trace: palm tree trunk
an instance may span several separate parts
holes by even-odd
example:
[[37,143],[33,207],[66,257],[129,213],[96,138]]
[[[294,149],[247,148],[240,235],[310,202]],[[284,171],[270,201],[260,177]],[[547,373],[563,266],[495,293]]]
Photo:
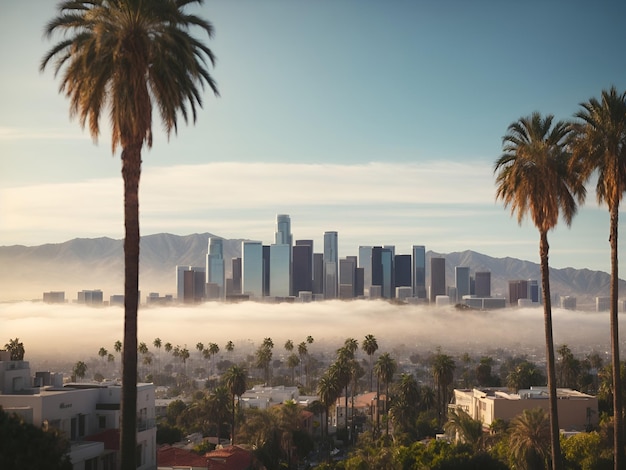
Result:
[[235,423],[236,413],[235,398],[235,394],[232,394],[232,412],[231,433],[231,446],[235,444]]
[[540,254],[544,311],[544,320],[547,366],[547,376],[549,396],[550,423],[551,435],[551,448],[552,466],[553,470],[562,470],[563,466],[561,457],[560,442],[560,434],[558,420],[558,412],[556,388],[556,377],[551,305],[551,299],[549,277],[549,267],[548,260],[549,246],[546,231],[540,231]]
[[[610,294],[611,298],[610,317],[611,346],[612,358],[613,392],[614,426],[614,469],[618,470],[623,468],[624,452],[622,396],[619,345],[618,302],[618,233],[619,211],[619,203],[617,202],[612,205],[610,212],[610,234],[611,258],[611,281]],[[620,201],[616,197],[615,201]]]
[[137,382],[137,320],[138,298],[139,257],[140,241],[138,191],[141,169],[141,142],[125,146],[122,152],[122,173],[124,184],[124,209],[125,231],[124,249],[125,259],[125,307],[122,372],[122,394],[121,407],[122,421],[120,441],[121,459],[121,470],[134,470],[136,466]]

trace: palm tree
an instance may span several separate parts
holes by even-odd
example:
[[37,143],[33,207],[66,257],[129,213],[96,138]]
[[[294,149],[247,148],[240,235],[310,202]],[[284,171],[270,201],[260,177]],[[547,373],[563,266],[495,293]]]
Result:
[[476,451],[480,450],[483,443],[483,439],[482,422],[474,419],[466,412],[459,408],[457,408],[450,410],[448,420],[444,426],[444,430],[448,433],[452,434],[455,439],[468,444]]
[[293,340],[289,339],[285,341],[284,347],[287,352],[292,352],[294,348]]
[[541,469],[546,468],[548,460],[550,456],[549,440],[550,430],[550,421],[546,412],[540,408],[524,410],[521,414],[512,419],[510,424],[509,441],[509,449],[516,465],[526,470]]
[[231,406],[234,410],[234,402],[231,398],[230,391],[224,386],[219,386],[210,393],[206,401],[207,408],[208,413],[217,428],[217,438],[219,444],[221,437],[222,424],[227,423],[231,415]]
[[124,182],[125,260],[125,301],[121,454],[122,470],[135,466],[136,438],[137,314],[138,305],[139,251],[140,242],[138,192],[141,169],[141,152],[144,145],[153,146],[152,115],[153,106],[158,107],[167,136],[177,131],[179,112],[187,123],[190,116],[195,123],[197,106],[202,106],[201,89],[207,84],[217,96],[217,86],[209,73],[207,60],[214,64],[214,56],[210,49],[188,32],[196,26],[212,37],[213,29],[211,24],[195,15],[185,13],[184,7],[196,3],[201,4],[203,0],[155,0],[148,2],[133,0],[63,0],[58,7],[58,16],[46,25],[45,32],[49,38],[59,32],[64,33],[63,39],[46,54],[41,63],[42,71],[52,60],[55,74],[63,71],[60,89],[70,100],[70,116],[77,116],[82,127],[88,126],[92,139],[97,140],[100,133],[99,123],[101,114],[107,107],[111,123],[113,152],[121,146],[122,174]]
[[81,379],[85,377],[87,369],[88,368],[84,361],[78,361],[75,365],[73,369],[73,374],[76,378],[80,378]]
[[240,398],[246,390],[247,371],[242,367],[234,365],[227,370],[224,376],[224,382],[227,388],[230,392],[232,396],[233,406],[232,410],[231,433],[231,445],[235,445],[235,416],[236,418],[234,402],[235,396],[239,399],[237,403],[239,407]]
[[446,412],[448,401],[448,389],[453,380],[454,371],[456,367],[456,365],[452,357],[438,351],[437,355],[434,358],[432,368],[434,382],[437,389],[437,412],[440,426],[442,425]]
[[300,363],[300,359],[298,355],[294,353],[291,353],[287,360],[287,366],[291,369],[291,373],[292,385],[295,385],[295,367],[299,365]]
[[367,334],[365,338],[361,345],[364,352],[368,355],[369,359],[370,371],[370,393],[373,389],[373,356],[378,349],[377,339],[371,334]]
[[157,357],[158,365],[158,371],[160,374],[160,351],[162,344],[161,338],[156,337],[153,342],[153,346],[157,349],[158,353]]
[[[389,386],[397,369],[397,362],[391,357],[389,353],[385,352],[378,359],[374,367],[379,381],[385,384],[385,413],[388,413],[389,407]],[[389,424],[387,419],[386,430],[387,436],[389,432]],[[379,416],[377,410],[377,427]]]
[[[307,343],[303,341],[298,346],[298,353],[300,357],[300,380],[302,377],[302,368],[305,363],[304,359],[307,357],[308,353]],[[305,385],[306,385],[308,381],[307,381],[305,376]]]
[[[607,91],[603,89],[600,100],[593,98],[581,105],[582,109],[574,115],[581,121],[575,124],[575,136],[572,143],[574,162],[581,165],[581,173],[585,181],[594,173],[597,173],[596,196],[599,204],[606,202],[610,215],[611,279],[610,295],[611,297],[610,322],[613,380],[614,389],[613,402],[614,411],[622,409],[622,392],[618,385],[621,381],[620,372],[618,309],[618,242],[619,208],[626,186],[626,93],[618,93],[615,87]],[[624,450],[623,417],[616,412],[614,422],[614,469],[623,468]]]
[[567,145],[572,129],[570,124],[560,121],[552,126],[553,116],[548,114],[545,118],[535,111],[531,116],[522,118],[508,126],[507,133],[503,138],[503,155],[496,161],[494,171],[499,172],[496,178],[496,198],[503,200],[505,207],[511,206],[511,213],[517,213],[518,224],[528,215],[540,233],[540,255],[544,312],[544,322],[549,394],[553,469],[562,469],[560,450],[557,408],[555,359],[554,354],[548,256],[549,248],[547,232],[555,228],[560,214],[568,227],[577,211],[577,201],[582,202],[585,196],[585,190],[578,166],[571,163],[572,159]]
[[534,363],[524,360],[512,369],[511,369],[506,377],[506,383],[508,388],[516,392],[522,389],[528,389],[533,386],[545,384],[546,379]]
[[340,393],[341,387],[336,378],[329,371],[320,378],[317,385],[317,392],[325,410],[325,417],[323,430],[325,439],[328,439],[328,424],[330,407],[335,403]]
[[104,359],[107,355],[108,357],[108,352],[106,348],[103,347],[102,346],[98,352],[98,354],[103,361],[104,363]]

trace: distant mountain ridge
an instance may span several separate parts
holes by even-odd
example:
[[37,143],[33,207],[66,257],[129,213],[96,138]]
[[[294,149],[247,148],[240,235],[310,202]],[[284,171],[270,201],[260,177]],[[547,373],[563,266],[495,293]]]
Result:
[[[18,245],[0,247],[0,300],[40,299],[44,291],[62,290],[66,292],[66,299],[75,299],[79,290],[101,288],[106,298],[113,294],[123,293],[123,241],[103,237],[91,239],[79,238],[56,244],[48,244],[30,247]],[[150,292],[175,294],[175,265],[204,266],[208,245],[208,239],[216,235],[207,232],[182,236],[165,233],[144,236],[141,240],[140,263],[140,286],[143,298]],[[442,256],[446,258],[447,285],[454,285],[454,266],[468,266],[472,275],[478,271],[491,271],[492,295],[506,295],[508,291],[508,281],[515,279],[540,279],[540,264],[513,258],[495,258],[470,250],[443,254],[427,251],[427,281],[428,285],[430,259],[434,256]],[[592,306],[596,296],[609,295],[610,275],[604,272],[570,268],[558,269],[551,268],[551,290],[554,295],[569,295],[577,297],[579,306]],[[230,274],[231,267],[228,260],[240,256],[242,239],[224,239],[224,257],[227,261],[226,271]],[[620,290],[626,288],[626,282],[620,279]]]

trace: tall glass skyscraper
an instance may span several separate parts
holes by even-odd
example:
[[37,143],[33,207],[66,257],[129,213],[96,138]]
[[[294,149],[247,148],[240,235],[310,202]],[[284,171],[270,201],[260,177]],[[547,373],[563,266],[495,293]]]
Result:
[[370,288],[372,284],[372,246],[359,246],[358,257],[358,267],[363,269],[363,284],[364,292],[369,293]]
[[255,297],[259,298],[263,297],[263,244],[259,241],[242,241],[242,293],[250,295],[250,297]]
[[425,247],[421,245],[412,245],[412,284],[414,297],[425,298],[427,297],[426,292],[426,273],[425,269],[426,265]]
[[456,302],[460,302],[463,298],[463,296],[470,294],[470,267],[455,266],[455,275],[456,297]]
[[291,247],[293,245],[292,241],[291,226],[290,216],[285,214],[278,214],[276,218],[275,244],[286,244]]
[[435,304],[437,295],[446,295],[446,285],[445,262],[445,258],[439,257],[433,257],[431,260],[431,274],[430,297],[430,303]]
[[273,297],[288,297],[290,294],[290,246],[287,244],[274,244],[270,246],[270,268],[269,273],[270,277],[269,284],[269,295]]
[[338,233],[335,231],[329,231],[324,233],[324,251],[323,255],[324,267],[324,294],[325,298],[337,298],[338,292]]
[[206,273],[207,295],[210,298],[224,298],[225,294],[225,263],[223,257],[223,241],[221,238],[211,237],[208,242],[208,252],[206,256]]

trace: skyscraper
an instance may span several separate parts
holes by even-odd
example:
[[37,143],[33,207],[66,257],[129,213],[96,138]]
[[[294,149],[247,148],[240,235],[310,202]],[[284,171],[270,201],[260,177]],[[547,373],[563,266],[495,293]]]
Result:
[[414,297],[426,298],[426,274],[425,270],[426,264],[425,247],[421,245],[412,245],[412,284]]
[[411,255],[395,255],[394,267],[395,287],[412,287],[412,278],[411,274],[412,270],[412,259]]
[[310,244],[302,244],[300,239],[293,248],[292,257],[292,294],[298,298],[300,291],[307,292],[313,292],[313,283],[312,278],[313,266],[312,240]]
[[356,260],[352,257],[348,257],[345,259],[341,259],[339,267],[339,297],[342,299],[351,299],[355,297],[356,271]]
[[460,302],[465,295],[470,295],[470,267],[457,266],[455,269],[455,275],[456,297],[456,302]]
[[324,296],[328,299],[336,298],[338,293],[338,260],[338,233],[335,231],[328,231],[324,233],[324,251],[323,255],[324,267]]
[[491,297],[491,273],[488,271],[484,271],[480,272],[475,272],[475,293],[476,297],[481,298],[486,298]]
[[290,245],[286,244],[270,244],[269,295],[273,297],[288,297],[290,294]]
[[370,288],[372,284],[372,246],[359,246],[358,253],[358,266],[363,269],[363,287],[364,291],[369,293]]
[[445,258],[439,257],[433,257],[431,260],[431,274],[430,297],[430,302],[434,304],[438,295],[446,295],[446,289]]
[[259,298],[263,297],[263,247],[261,241],[242,241],[242,293],[250,295],[250,297],[255,297]]
[[206,284],[213,287],[207,290],[207,293],[214,292],[217,294],[217,298],[223,298],[225,295],[225,263],[223,257],[223,240],[220,238],[210,237],[208,243],[208,252],[206,256]]
[[381,251],[382,282],[382,297],[388,299],[393,298],[395,294],[394,281],[394,270],[393,265],[394,247],[384,246]]
[[293,244],[292,242],[291,225],[290,216],[285,214],[278,214],[276,217],[276,225],[275,240],[275,244],[288,244],[291,248]]

